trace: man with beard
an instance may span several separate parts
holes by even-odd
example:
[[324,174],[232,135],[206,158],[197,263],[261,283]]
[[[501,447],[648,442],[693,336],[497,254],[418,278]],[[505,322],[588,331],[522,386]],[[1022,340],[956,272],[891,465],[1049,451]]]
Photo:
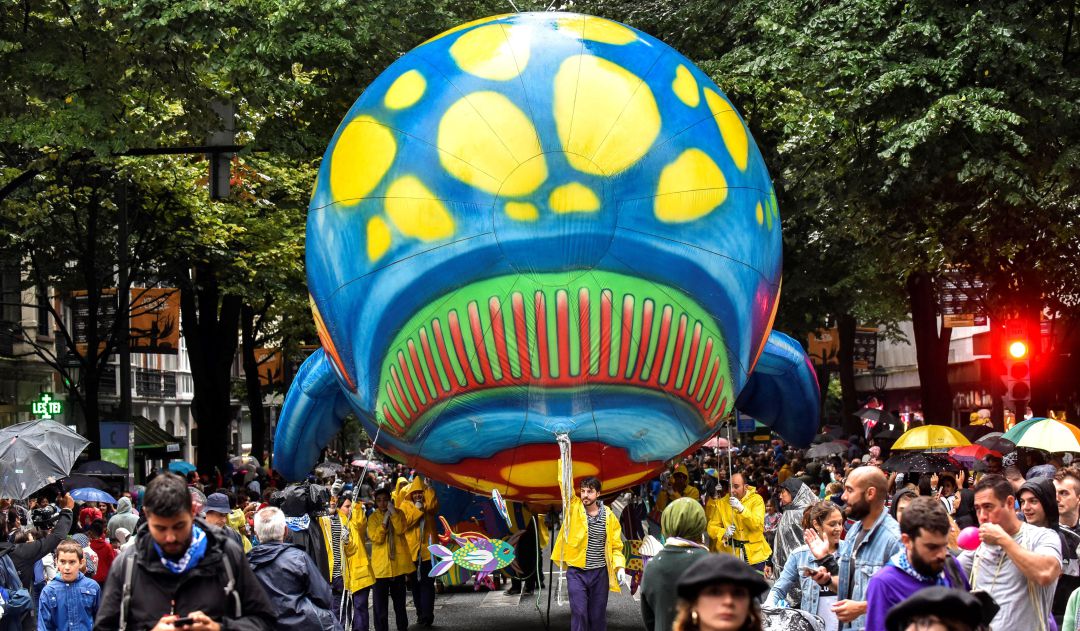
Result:
[[885,509],[887,494],[887,478],[878,467],[862,466],[853,470],[846,480],[844,486],[845,516],[856,521],[848,530],[837,551],[839,576],[834,576],[823,566],[812,576],[819,585],[831,584],[838,595],[838,602],[832,608],[841,624],[840,631],[863,631],[866,627],[866,595],[869,578],[890,561],[896,553],[904,550],[898,523]]
[[908,505],[900,521],[901,539],[905,549],[893,556],[885,567],[871,577],[866,592],[867,608],[866,629],[873,631],[885,629],[886,615],[892,607],[922,589],[937,585],[942,585],[968,591],[967,581],[955,560],[948,554],[949,519],[943,505],[932,497],[915,497]]
[[1047,478],[1036,478],[1026,482],[1020,489],[1019,496],[1022,512],[1027,523],[1057,532],[1061,540],[1062,562],[1062,573],[1058,581],[1051,610],[1059,628],[1061,629],[1070,596],[1080,585],[1080,563],[1078,559],[1077,548],[1080,544],[1080,537],[1070,530],[1059,527],[1058,504],[1055,494],[1056,489],[1053,482]]

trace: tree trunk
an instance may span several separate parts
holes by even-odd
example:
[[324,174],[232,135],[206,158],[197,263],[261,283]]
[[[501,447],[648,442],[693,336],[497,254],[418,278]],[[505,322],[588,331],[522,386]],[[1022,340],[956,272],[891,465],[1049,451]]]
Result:
[[215,270],[207,264],[201,263],[196,265],[193,279],[181,283],[181,318],[191,366],[194,393],[192,408],[198,427],[197,447],[200,470],[210,472],[216,467],[223,471],[229,454],[229,432],[232,418],[231,401],[231,369],[238,344],[241,299],[237,296],[221,294]]
[[100,374],[95,367],[84,373],[82,378],[83,384],[83,393],[77,399],[80,405],[85,425],[85,432],[84,437],[89,440],[90,444],[85,451],[90,460],[101,460],[101,449],[99,395]]
[[953,407],[952,392],[948,379],[948,363],[952,328],[938,327],[938,317],[933,278],[928,272],[916,272],[909,275],[906,281],[914,333],[923,414],[928,424],[951,424]]
[[242,356],[251,426],[251,453],[261,460],[266,446],[266,440],[267,428],[257,361],[255,354],[256,339],[255,332],[255,310],[249,305],[245,303],[242,308],[241,317],[242,345]]
[[855,383],[854,366],[854,342],[857,325],[855,318],[850,313],[837,314],[837,326],[839,338],[839,347],[837,355],[842,397],[842,422],[846,435],[862,435],[863,431],[860,420],[855,415],[859,407]]

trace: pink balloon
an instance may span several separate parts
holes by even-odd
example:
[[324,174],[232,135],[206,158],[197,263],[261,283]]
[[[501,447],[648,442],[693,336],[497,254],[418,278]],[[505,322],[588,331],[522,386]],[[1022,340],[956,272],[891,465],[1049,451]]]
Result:
[[959,547],[965,550],[975,550],[981,544],[978,527],[971,526],[963,529],[959,534],[957,540]]

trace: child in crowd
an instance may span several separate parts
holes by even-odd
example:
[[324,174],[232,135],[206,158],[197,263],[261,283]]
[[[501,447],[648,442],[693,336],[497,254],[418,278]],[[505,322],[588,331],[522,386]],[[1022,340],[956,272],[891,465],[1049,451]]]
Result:
[[100,602],[100,587],[94,580],[84,574],[85,563],[83,549],[78,543],[69,540],[59,543],[55,551],[55,562],[60,580],[53,580],[43,588],[39,601],[38,622],[37,631],[91,631]]

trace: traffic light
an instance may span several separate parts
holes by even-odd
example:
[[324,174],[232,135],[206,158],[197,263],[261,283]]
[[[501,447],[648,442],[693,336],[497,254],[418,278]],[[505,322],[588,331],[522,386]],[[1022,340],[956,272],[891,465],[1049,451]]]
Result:
[[1004,399],[1005,407],[1012,409],[1016,413],[1018,421],[1022,419],[1031,395],[1031,363],[1032,347],[1029,331],[1025,322],[1021,320],[1009,320],[1005,325],[1004,348],[1004,369],[1002,380],[1006,388]]

